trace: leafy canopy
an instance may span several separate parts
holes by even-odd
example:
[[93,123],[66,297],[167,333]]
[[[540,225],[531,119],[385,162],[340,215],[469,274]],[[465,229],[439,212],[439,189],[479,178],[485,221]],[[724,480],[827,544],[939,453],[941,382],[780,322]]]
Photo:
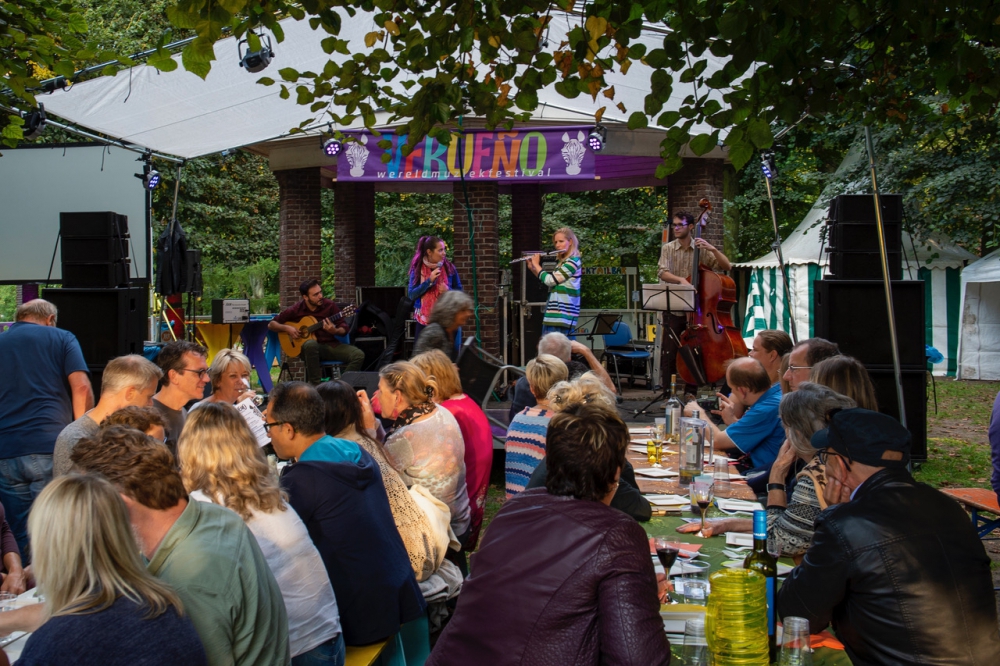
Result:
[[[614,91],[607,86],[606,73],[631,70],[651,83],[642,109],[625,109],[630,129],[655,125],[669,129],[661,145],[660,177],[680,169],[683,146],[703,155],[723,139],[737,169],[772,142],[771,122],[793,123],[805,113],[820,117],[835,112],[848,120],[906,125],[939,110],[925,103],[921,95],[936,94],[972,114],[990,114],[1000,94],[1000,74],[994,49],[1000,36],[1000,4],[989,0],[729,0],[598,0],[577,6],[576,0],[304,0],[182,0],[169,7],[166,14],[175,27],[192,30],[199,36],[183,52],[184,68],[206,77],[214,58],[213,45],[226,25],[259,49],[259,37],[250,29],[267,28],[279,42],[284,38],[278,20],[286,15],[306,20],[325,35],[321,45],[333,56],[320,73],[280,69],[282,92],[317,110],[327,108],[333,121],[344,126],[359,118],[371,128],[380,109],[402,124],[412,146],[428,133],[447,143],[450,129],[465,115],[481,116],[490,128],[526,119],[538,104],[538,91],[551,85],[566,98],[603,95],[614,105]],[[339,35],[343,17],[361,11],[372,14],[372,29],[365,38],[365,48],[352,53]],[[662,46],[648,50],[636,40],[645,25],[663,32]],[[572,28],[563,35],[552,32],[552,18],[558,11],[568,14]],[[662,111],[675,89],[687,93],[679,110]],[[395,93],[387,83],[404,72],[409,80],[405,94]],[[728,61],[721,70],[706,74],[708,53]],[[694,125],[705,123],[715,130],[692,136]],[[712,90],[723,92],[723,104],[709,97]],[[158,58],[151,64],[170,66]]]

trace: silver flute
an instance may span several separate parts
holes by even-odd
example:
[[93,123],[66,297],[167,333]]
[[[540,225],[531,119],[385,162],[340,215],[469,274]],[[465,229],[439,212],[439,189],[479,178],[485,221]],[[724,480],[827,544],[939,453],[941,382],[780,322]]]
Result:
[[533,253],[527,256],[515,259],[514,259],[509,263],[513,264],[525,261],[529,259],[534,256],[553,256],[559,254],[559,252],[555,250],[546,252]]

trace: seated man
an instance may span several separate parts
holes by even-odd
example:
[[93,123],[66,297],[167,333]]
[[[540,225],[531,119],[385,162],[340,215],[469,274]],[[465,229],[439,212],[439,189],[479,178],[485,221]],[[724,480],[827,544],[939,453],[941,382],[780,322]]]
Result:
[[783,378],[788,382],[792,391],[796,390],[798,384],[809,380],[812,367],[821,361],[839,355],[840,351],[837,344],[821,338],[812,338],[801,341],[792,348],[789,359],[789,366]]
[[[745,454],[750,458],[752,470],[764,470],[769,468],[774,461],[785,438],[785,433],[778,412],[781,396],[780,384],[772,384],[767,372],[761,363],[753,358],[743,357],[732,360],[726,372],[727,382],[736,398],[747,410],[743,416],[724,431],[719,429],[711,420],[706,420],[714,435],[714,443],[716,451],[730,451]],[[690,416],[698,406],[693,400],[685,408],[685,415]]]
[[780,617],[795,616],[809,619],[812,634],[820,632],[831,623],[854,664],[1000,664],[1000,637],[988,555],[964,511],[955,501],[931,487],[916,482],[906,469],[910,454],[910,433],[891,417],[855,407],[834,413],[828,428],[814,433],[812,443],[826,467],[827,484],[825,497],[830,507],[817,517],[812,545],[777,594],[776,609]]
[[205,388],[209,381],[209,373],[207,361],[207,351],[204,347],[185,340],[176,340],[165,345],[157,357],[157,364],[163,372],[160,391],[153,396],[153,406],[158,409],[166,425],[166,443],[172,455],[176,456],[176,443],[180,436],[187,414],[186,405],[193,401],[203,400]]
[[[616,388],[610,376],[604,367],[588,347],[578,342],[570,340],[566,335],[556,332],[544,334],[540,339],[537,346],[538,354],[550,354],[563,361],[567,366],[569,373],[569,380],[573,380],[589,370],[602,381],[612,393],[616,393]],[[526,377],[522,377],[516,382],[509,415],[511,419],[526,408],[535,406],[538,402],[531,391]],[[582,356],[586,361],[586,365],[571,359],[574,354]]]
[[306,381],[312,384],[318,384],[322,378],[320,361],[340,361],[345,363],[344,372],[361,370],[365,357],[363,350],[349,344],[340,343],[335,336],[344,335],[348,332],[342,322],[333,323],[328,319],[340,313],[340,308],[332,301],[323,297],[323,292],[319,280],[314,279],[301,284],[299,289],[302,299],[294,305],[285,309],[268,323],[268,329],[276,332],[285,333],[293,340],[299,340],[301,336],[297,327],[290,324],[298,321],[305,317],[312,317],[322,322],[322,328],[315,332],[314,337],[302,343],[301,353],[306,370]]
[[[753,341],[749,356],[760,362],[767,372],[772,384],[778,384],[781,378],[780,369],[784,355],[791,351],[793,345],[790,336],[782,330],[767,329],[757,334]],[[721,417],[725,424],[730,425],[741,418],[747,407],[739,402],[737,396],[718,393],[721,409],[712,411]]]
[[107,365],[102,375],[100,400],[96,406],[65,427],[56,440],[53,455],[53,477],[69,473],[71,466],[70,455],[77,442],[84,437],[96,434],[102,421],[113,412],[128,406],[150,407],[162,372],[158,366],[140,355],[132,354],[113,358]]
[[345,644],[349,646],[366,645],[393,637],[405,623],[421,619],[426,633],[425,602],[394,520],[378,466],[370,455],[352,441],[331,437],[324,432],[325,409],[323,400],[314,388],[302,381],[276,385],[270,396],[267,425],[274,449],[280,458],[298,460],[284,469],[280,484],[287,491],[290,504],[303,521],[326,567],[338,605]]
[[164,445],[131,428],[111,426],[98,435],[80,440],[70,457],[78,471],[103,475],[118,489],[126,505],[129,518],[150,572],[175,589],[203,644],[210,664],[289,664],[288,621],[282,594],[254,537],[237,513],[207,502],[189,501],[172,456]]

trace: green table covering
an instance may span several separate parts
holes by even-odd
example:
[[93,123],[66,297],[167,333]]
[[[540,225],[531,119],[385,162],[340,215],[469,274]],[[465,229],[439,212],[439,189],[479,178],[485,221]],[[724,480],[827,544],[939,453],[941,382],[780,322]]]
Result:
[[[681,534],[675,529],[684,523],[682,517],[669,517],[655,517],[643,524],[648,536],[669,538],[674,541],[695,544],[702,544],[700,551],[711,565],[712,572],[719,569],[728,558],[721,552],[726,546],[725,535],[707,538],[698,537],[695,533]],[[849,666],[851,662],[845,651],[823,647],[813,650],[814,666]],[[680,645],[672,645],[674,663],[680,664]],[[725,515],[713,509],[709,509],[709,518]],[[684,512],[683,517],[695,517],[694,513]],[[790,559],[782,559],[789,565],[793,564]]]

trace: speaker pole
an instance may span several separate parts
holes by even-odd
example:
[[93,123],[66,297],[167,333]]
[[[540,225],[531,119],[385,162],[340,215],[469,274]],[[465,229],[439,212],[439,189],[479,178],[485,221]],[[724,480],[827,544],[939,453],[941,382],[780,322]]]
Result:
[[870,175],[872,183],[875,212],[879,246],[886,300],[890,341],[893,359],[894,373],[901,425],[908,428],[902,384],[902,376],[891,285],[884,223],[882,215],[880,196],[878,187],[872,135],[870,126],[865,125],[865,142],[869,161]]
[[793,344],[797,344],[797,324],[792,306],[789,284],[781,247],[781,240],[771,185],[771,178],[777,174],[772,161],[773,152],[761,153],[763,170],[775,236],[772,246],[777,258],[783,286],[786,305],[790,319],[790,333]]

